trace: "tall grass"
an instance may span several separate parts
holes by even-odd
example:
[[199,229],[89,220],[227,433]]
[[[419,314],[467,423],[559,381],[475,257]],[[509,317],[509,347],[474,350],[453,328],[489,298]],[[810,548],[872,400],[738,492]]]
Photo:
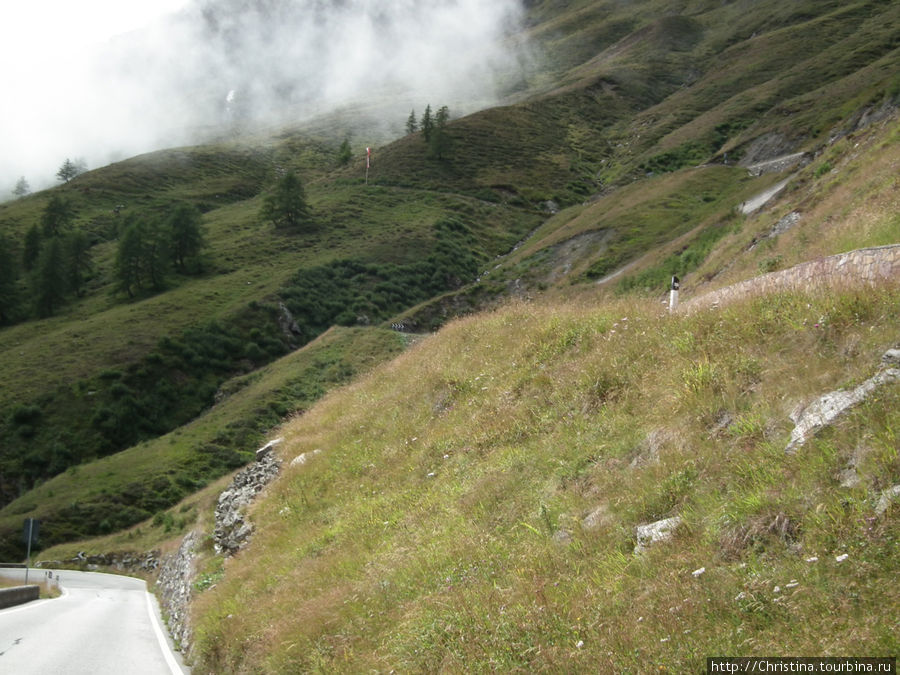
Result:
[[[665,316],[655,305],[625,300],[604,304],[514,304],[490,314],[459,320],[371,375],[333,394],[284,429],[286,458],[321,448],[313,462],[287,470],[252,512],[258,527],[252,546],[226,564],[225,578],[196,601],[198,672],[408,671],[697,671],[708,654],[888,654],[896,650],[897,592],[888,582],[895,572],[896,510],[875,518],[871,495],[900,479],[895,440],[899,390],[893,385],[792,456],[784,455],[793,404],[869,376],[898,333],[897,289],[824,298],[788,295],[687,318]],[[635,525],[678,514],[684,519],[673,541],[634,556]],[[834,477],[858,446],[866,445],[858,486],[843,489]]]

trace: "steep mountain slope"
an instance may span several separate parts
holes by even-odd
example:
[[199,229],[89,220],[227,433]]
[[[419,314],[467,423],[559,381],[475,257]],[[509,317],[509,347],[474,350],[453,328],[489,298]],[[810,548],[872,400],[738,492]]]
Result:
[[[396,359],[337,392],[279,430],[285,470],[249,511],[256,531],[248,547],[226,562],[201,550],[203,577],[215,585],[194,595],[195,667],[199,672],[436,671],[610,672],[700,672],[708,655],[893,655],[898,645],[896,573],[900,479],[898,456],[900,278],[881,285],[830,289],[826,292],[782,292],[688,315],[669,315],[654,298],[608,299],[582,289],[577,299],[535,299],[454,321]],[[861,385],[880,372],[882,385],[866,400],[788,452],[797,413],[826,393]],[[866,220],[831,211],[847,240],[866,239],[872,221],[900,243],[896,170],[876,194]],[[877,165],[885,152],[896,169],[897,119],[859,145],[858,166]],[[644,545],[637,528],[664,520],[675,524],[672,539]],[[790,236],[813,239],[830,229],[814,218],[802,218]],[[731,261],[751,270],[757,253],[745,250]],[[745,239],[758,223],[747,221],[734,227]],[[731,246],[724,242],[713,248],[713,258]],[[301,453],[313,459],[288,466]]]
[[[20,254],[27,229],[39,221],[52,195],[65,197],[77,208],[74,225],[90,234],[94,267],[83,296],[70,299],[57,316],[28,321],[0,330],[1,403],[6,413],[0,432],[1,489],[4,503],[73,465],[117,452],[170,432],[208,409],[229,378],[250,372],[311,339],[333,324],[400,322],[423,331],[503,297],[598,281],[659,246],[675,242],[633,270],[659,263],[655,273],[629,282],[632,287],[662,290],[671,266],[664,256],[690,251],[693,270],[720,236],[740,236],[742,221],[733,208],[779,178],[750,176],[734,162],[763,160],[792,150],[816,154],[873,112],[893,110],[898,92],[898,5],[890,2],[609,2],[529,3],[528,23],[522,35],[541,55],[505,105],[453,120],[447,129],[451,149],[438,161],[418,133],[377,148],[368,185],[358,162],[344,168],[336,161],[342,130],[314,138],[300,128],[270,137],[155,153],[82,175],[69,185],[0,206],[0,229]],[[167,291],[130,301],[114,293],[116,248],[123,217],[153,218],[182,201],[201,209],[209,244],[207,271],[198,278],[172,274]],[[276,178],[287,168],[300,171],[317,221],[305,232],[282,232],[260,222],[259,207]],[[112,481],[76,530],[58,527],[60,538],[99,532],[104,518],[124,526],[149,514],[120,508],[130,479],[126,472]],[[197,476],[178,464],[166,468],[158,509],[234,465],[224,461]],[[37,506],[28,499],[3,509],[3,550],[14,556],[19,520]],[[239,434],[217,441],[237,463],[253,437]],[[804,184],[815,192],[822,186],[819,164],[808,167]],[[58,475],[53,492],[68,496],[78,477]],[[292,312],[298,330],[283,331],[281,303]],[[835,151],[845,158],[847,141],[838,141]],[[871,185],[871,195],[891,187]],[[730,261],[722,257],[715,278]]]
[[[882,350],[897,343],[897,289],[889,293],[769,298],[687,321],[665,318],[647,305],[514,306],[489,316],[458,322],[395,363],[334,397],[282,431],[288,439],[284,458],[321,448],[314,462],[288,471],[251,513],[258,532],[252,542],[196,601],[196,656],[199,672],[401,669],[414,671],[502,669],[558,672],[697,671],[709,654],[892,654],[897,650],[896,587],[897,506],[885,514],[874,510],[883,491],[898,483],[896,383],[796,454],[786,455],[790,407],[841,385],[857,384],[875,373]],[[677,515],[683,522],[673,541],[635,556],[635,527]],[[843,485],[839,477],[849,470],[856,482]]]

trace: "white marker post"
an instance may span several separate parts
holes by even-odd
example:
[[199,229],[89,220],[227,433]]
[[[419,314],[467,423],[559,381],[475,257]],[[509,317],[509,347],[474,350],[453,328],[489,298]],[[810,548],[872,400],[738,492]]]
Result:
[[368,185],[368,177],[370,165],[371,155],[371,148],[367,146],[366,151],[366,171],[365,184]]
[[28,580],[30,564],[31,550],[32,542],[37,538],[39,523],[33,518],[27,518],[24,523],[23,534],[26,540],[27,546],[26,568],[25,575],[25,584],[28,585]]
[[669,311],[670,313],[674,312],[677,307],[680,284],[678,277],[673,275],[671,282],[669,298]]

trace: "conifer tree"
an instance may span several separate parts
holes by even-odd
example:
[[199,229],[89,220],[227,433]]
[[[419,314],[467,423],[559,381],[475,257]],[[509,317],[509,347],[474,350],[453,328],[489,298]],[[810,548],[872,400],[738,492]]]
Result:
[[165,229],[158,221],[132,220],[125,228],[119,240],[116,262],[116,273],[119,283],[119,288],[132,297],[135,292],[149,287],[153,290],[161,290],[165,284],[165,272],[168,261],[169,244],[165,235]]
[[39,315],[44,317],[50,316],[63,304],[67,287],[65,275],[65,260],[62,242],[58,237],[52,237],[42,249],[34,275],[34,297],[36,309]]
[[345,138],[339,149],[338,156],[338,161],[341,166],[346,166],[352,160],[352,150],[350,144],[349,139]]
[[272,193],[265,199],[261,213],[264,219],[271,222],[277,227],[294,228],[310,222],[311,217],[302,184],[298,176],[291,170],[277,183]]
[[438,159],[443,159],[449,154],[451,143],[446,128],[449,118],[449,110],[447,106],[442,106],[435,115],[434,127],[432,131],[429,146],[429,152],[431,157]]
[[56,175],[58,179],[62,180],[67,183],[72,179],[83,173],[87,170],[87,165],[83,159],[70,160],[68,157],[61,166]]
[[81,297],[85,279],[92,269],[90,253],[90,243],[86,234],[81,230],[77,230],[65,236],[65,247],[67,278],[69,288]]
[[126,226],[119,239],[116,261],[116,272],[119,288],[127,293],[129,297],[133,296],[135,291],[141,288],[141,275],[142,240],[140,228],[137,223],[133,222]]
[[58,195],[54,195],[47,204],[41,216],[41,222],[43,230],[43,234],[47,237],[51,237],[59,235],[63,229],[73,222],[74,218],[74,210],[70,202]]
[[198,209],[192,205],[183,202],[174,208],[169,217],[167,222],[171,259],[176,270],[183,273],[191,271],[200,271],[202,267],[201,263],[200,254],[206,244],[202,228],[201,215]]
[[26,195],[30,192],[30,185],[23,175],[17,182],[15,187],[12,193],[17,197],[22,197]]
[[434,125],[430,103],[424,111],[421,122],[421,130],[426,141],[429,142],[430,140]]
[[417,120],[414,109],[411,111],[406,123],[406,128],[407,134],[412,134],[416,132],[418,128]]
[[23,253],[23,266],[25,270],[29,272],[34,269],[36,263],[39,256],[42,242],[39,228],[34,224],[26,233],[24,242]]
[[18,292],[17,288],[18,268],[13,253],[12,242],[0,233],[0,325],[11,323],[18,306]]

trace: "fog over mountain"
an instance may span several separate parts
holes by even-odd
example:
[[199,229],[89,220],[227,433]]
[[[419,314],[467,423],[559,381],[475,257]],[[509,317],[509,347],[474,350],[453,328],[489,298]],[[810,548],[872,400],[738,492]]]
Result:
[[[5,199],[19,176],[24,176],[35,190],[53,183],[56,170],[65,158],[82,158],[91,169],[148,150],[196,142],[257,127],[300,121],[350,105],[384,124],[384,133],[401,133],[408,110],[447,104],[458,114],[495,102],[500,93],[520,79],[528,58],[522,47],[508,39],[521,21],[521,0],[194,0],[178,13],[163,17],[147,28],[117,36],[98,47],[75,50],[41,69],[29,63],[17,66],[18,77],[7,88],[0,126],[0,191]],[[16,92],[16,86],[27,80],[31,84],[28,93]]]

